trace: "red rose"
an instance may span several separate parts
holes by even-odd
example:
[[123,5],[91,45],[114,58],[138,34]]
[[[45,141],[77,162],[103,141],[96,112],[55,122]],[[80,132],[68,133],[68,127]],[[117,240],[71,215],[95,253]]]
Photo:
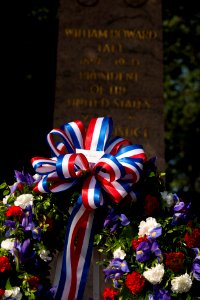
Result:
[[0,298],[3,297],[3,296],[5,292],[6,291],[0,288]]
[[132,294],[135,295],[141,292],[143,289],[145,282],[145,278],[139,273],[135,271],[130,274],[127,275],[125,282],[126,287],[131,290]]
[[144,201],[145,201],[144,207],[145,213],[147,216],[151,216],[157,211],[159,207],[159,203],[157,198],[153,196],[148,194],[148,196],[147,194]]
[[196,248],[194,247],[200,248],[200,230],[197,228],[191,228],[191,234],[188,230],[186,233],[184,237],[184,240],[188,248]]
[[185,257],[184,253],[180,252],[173,252],[169,253],[165,253],[165,262],[166,266],[170,267],[169,268],[175,272],[178,272],[182,270],[184,264],[185,258]]
[[106,300],[114,300],[114,296],[118,294],[118,292],[113,290],[114,289],[106,288],[105,287],[103,294],[103,299]]
[[11,266],[10,262],[8,258],[9,257],[3,256],[1,256],[0,259],[0,272],[3,273],[5,271],[13,269],[11,267]]
[[18,220],[22,220],[21,219],[23,215],[23,211],[21,207],[17,206],[12,206],[10,207],[9,207],[5,213],[5,216],[8,217],[14,217]]
[[147,240],[147,236],[146,235],[143,237],[139,237],[138,239],[134,239],[131,241],[133,249],[136,250],[136,249],[139,245],[140,243]]

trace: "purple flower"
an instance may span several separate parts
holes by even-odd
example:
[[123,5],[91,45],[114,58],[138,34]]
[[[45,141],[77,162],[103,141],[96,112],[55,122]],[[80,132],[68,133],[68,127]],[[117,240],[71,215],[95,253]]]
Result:
[[21,224],[24,229],[25,232],[30,231],[32,231],[32,235],[33,239],[37,239],[40,240],[41,238],[41,228],[39,227],[35,227],[35,225],[33,221],[32,206],[30,205],[25,209],[24,210],[24,216]]
[[154,292],[153,296],[151,293],[149,296],[149,300],[170,300],[171,298],[169,291],[162,289],[158,289],[160,288],[156,285],[153,286]]
[[104,227],[111,227],[110,232],[111,233],[113,233],[121,223],[122,226],[126,226],[129,225],[130,221],[128,219],[124,214],[120,214],[120,215],[115,214],[115,212],[113,208],[110,208],[109,212],[104,222]]
[[14,193],[20,184],[25,185],[31,186],[35,181],[32,175],[28,173],[26,175],[23,171],[21,172],[16,170],[14,171],[15,175],[16,181],[12,186],[11,189],[11,193]]
[[47,300],[53,300],[54,298],[55,293],[56,295],[57,286],[55,287],[50,288],[46,293],[45,292],[44,299]]
[[136,259],[137,261],[142,263],[148,260],[149,260],[149,259],[151,255],[151,246],[152,246],[150,241],[148,240],[141,242],[136,249]]
[[162,227],[160,226],[158,227],[153,228],[150,232],[150,234],[148,238],[150,239],[154,239],[160,236],[161,236],[162,232]]
[[5,233],[5,237],[9,237],[13,235],[13,228],[14,230],[16,226],[16,222],[11,220],[5,220],[4,224],[7,228],[8,226],[8,229]]
[[33,251],[30,239],[26,239],[23,243],[18,242],[20,241],[15,240],[15,246],[14,251],[15,259],[20,261],[20,263],[25,263],[30,260],[35,256],[35,251]]
[[16,222],[11,220],[5,220],[4,225],[11,228],[15,228],[16,224]]
[[151,239],[147,239],[147,240],[140,243],[136,249],[136,259],[137,261],[142,263],[145,262],[150,259],[151,254],[154,253],[155,257],[156,256],[159,263],[162,261],[163,255],[162,257],[162,252],[159,247],[159,245],[156,240]]
[[123,274],[126,273],[130,272],[128,265],[126,261],[119,258],[115,258],[113,259],[112,259],[108,267],[105,269],[103,271],[105,275],[105,280],[112,279],[115,287],[118,288],[121,286],[120,283],[120,279]]
[[194,252],[195,250],[196,256],[194,259],[192,266],[192,273],[194,277],[196,280],[200,281],[200,250],[197,248],[193,248]]
[[188,220],[188,214],[191,204],[192,203],[185,203],[181,201],[176,203],[173,209],[174,211],[174,213],[172,221],[172,225],[176,225],[182,222],[182,221],[185,222]]
[[157,241],[155,241],[152,243],[151,252],[154,253],[157,258],[159,264],[160,262],[161,264],[161,262],[163,258],[162,252],[159,247],[159,243],[158,245]]
[[25,231],[28,231],[33,229],[34,225],[34,223],[32,221],[32,209],[31,205],[30,205],[25,208],[27,209],[24,209],[24,217],[23,217],[21,225],[23,226]]
[[126,226],[130,224],[130,222],[127,217],[123,214],[121,214],[119,218],[121,222],[121,225]]
[[173,195],[174,204],[175,203],[179,202],[179,198],[177,194],[175,192]]
[[41,238],[41,233],[42,231],[40,227],[35,227],[32,231],[33,240],[34,239],[40,240]]

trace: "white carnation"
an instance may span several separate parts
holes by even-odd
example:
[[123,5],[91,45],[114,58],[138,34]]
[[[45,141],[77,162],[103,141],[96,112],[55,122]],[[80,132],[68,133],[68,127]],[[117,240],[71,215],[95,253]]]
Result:
[[33,205],[33,202],[34,198],[32,194],[21,194],[23,195],[18,196],[15,201],[14,203],[16,206],[20,206],[23,210],[24,208],[25,210],[26,206],[30,205]]
[[153,284],[157,284],[161,282],[164,274],[164,265],[162,264],[157,264],[156,266],[151,268],[147,269],[147,271],[144,271],[143,275],[149,282]]
[[190,289],[192,285],[192,281],[189,275],[190,274],[185,273],[185,274],[174,278],[171,282],[172,288],[171,288],[173,292],[180,293],[188,292]]
[[126,254],[124,251],[124,250],[121,249],[121,247],[117,248],[113,253],[113,257],[115,258],[119,258],[123,260],[125,258]]
[[147,221],[141,221],[139,225],[139,231],[138,233],[139,237],[146,235],[149,236],[150,232],[150,231],[159,226],[162,226],[158,223],[157,223],[156,219],[151,217],[149,217],[145,220]]
[[9,290],[5,290],[4,296],[7,298],[10,297],[14,298],[12,299],[21,300],[22,298],[22,293],[20,292],[20,288],[18,287],[13,287],[13,288]]
[[6,250],[12,250],[14,246],[14,238],[8,238],[6,239],[1,242],[1,248],[2,248]]
[[39,254],[40,258],[46,262],[52,260],[52,257],[49,256],[50,252],[49,250],[42,249]]

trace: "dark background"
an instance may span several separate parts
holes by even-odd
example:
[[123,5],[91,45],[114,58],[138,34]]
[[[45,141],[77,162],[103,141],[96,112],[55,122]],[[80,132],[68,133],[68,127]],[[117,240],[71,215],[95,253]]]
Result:
[[4,24],[5,34],[3,49],[5,52],[2,58],[3,62],[2,77],[1,109],[0,126],[1,130],[0,171],[0,181],[4,180],[13,182],[14,178],[14,170],[24,170],[33,172],[30,160],[35,156],[49,156],[49,149],[46,143],[46,135],[52,129],[53,121],[53,111],[55,87],[56,59],[58,24],[57,12],[58,2],[49,0],[47,1],[24,1],[8,2],[8,6],[5,10],[6,14],[6,20]]
[[[33,172],[31,158],[35,156],[50,156],[50,150],[46,142],[46,135],[53,127],[53,111],[55,92],[57,44],[58,36],[58,14],[59,0],[23,0],[21,1],[7,1],[1,9],[3,20],[2,33],[2,45],[3,53],[2,57],[1,80],[0,128],[1,132],[0,159],[0,180],[13,183],[14,177],[14,170]],[[200,16],[200,10],[197,6],[197,2],[193,0],[184,3],[180,0],[163,0],[163,13],[164,86],[165,136],[165,155],[167,170],[166,178],[168,187],[174,191],[181,190],[200,196],[200,161],[199,157],[200,149],[200,98],[200,28],[199,24]]]

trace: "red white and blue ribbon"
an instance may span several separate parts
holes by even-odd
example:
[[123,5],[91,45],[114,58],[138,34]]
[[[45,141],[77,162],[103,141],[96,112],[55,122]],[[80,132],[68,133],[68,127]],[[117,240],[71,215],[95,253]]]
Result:
[[[95,210],[106,202],[107,197],[118,203],[131,192],[133,184],[139,180],[146,158],[142,145],[132,144],[127,140],[120,137],[116,137],[110,141],[113,126],[112,119],[108,117],[92,118],[86,131],[83,124],[80,120],[64,124],[61,129],[53,129],[47,136],[47,140],[52,152],[52,158],[36,157],[32,158],[32,164],[36,172],[42,176],[34,189],[37,192],[45,193],[52,192],[60,192],[71,188],[79,183],[83,178],[82,190],[77,202],[74,207],[68,221],[66,235],[64,253],[60,278],[55,298],[57,300],[82,300],[84,292],[92,254],[95,218]],[[58,138],[56,143],[54,137]]]

